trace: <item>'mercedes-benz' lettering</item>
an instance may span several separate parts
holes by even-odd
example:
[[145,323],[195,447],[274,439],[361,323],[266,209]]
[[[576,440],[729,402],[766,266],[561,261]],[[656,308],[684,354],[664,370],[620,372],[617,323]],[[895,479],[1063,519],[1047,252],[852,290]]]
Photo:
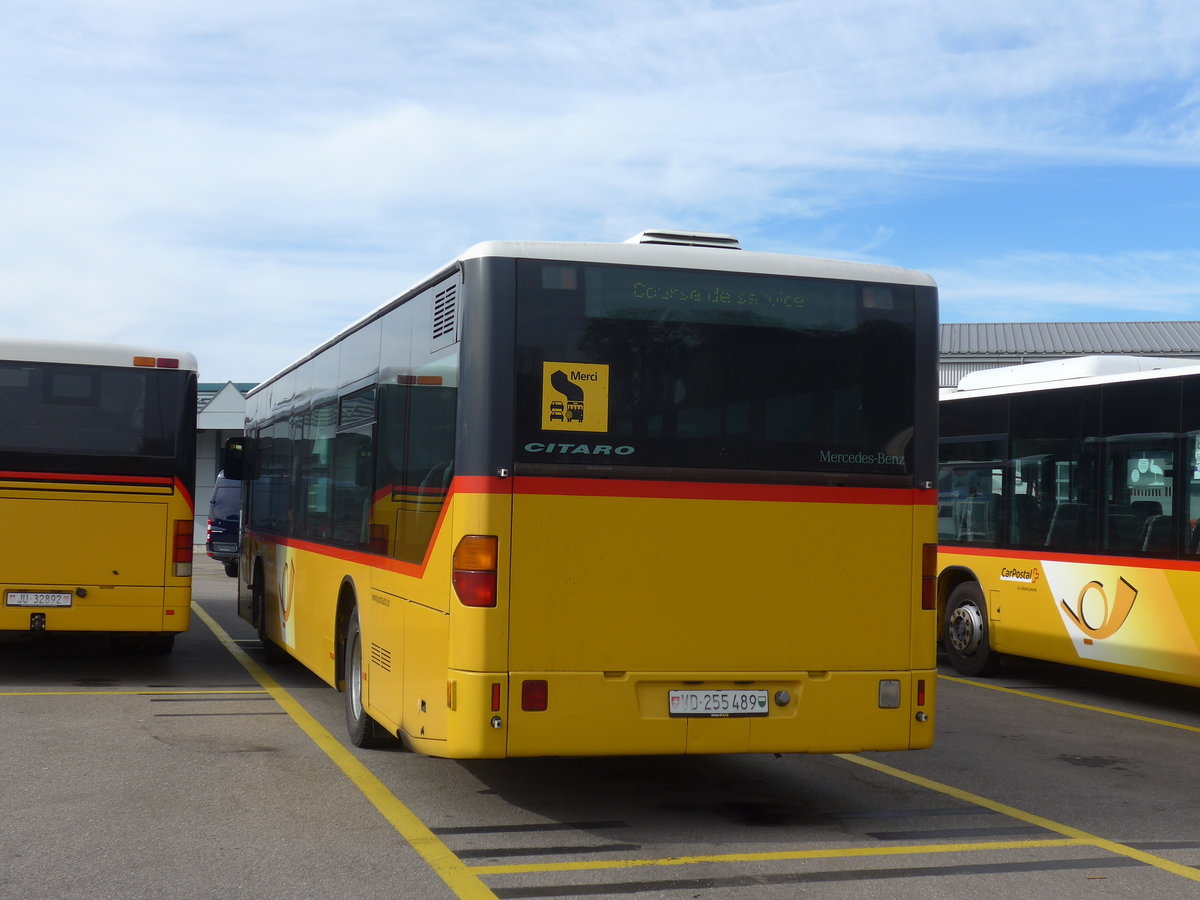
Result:
[[583,444],[560,442],[556,443],[528,442],[523,449],[529,453],[554,454],[580,454],[593,456],[604,455],[629,456],[635,452],[635,447],[628,445]]
[[819,453],[820,462],[845,465],[883,465],[904,466],[907,458],[903,455],[896,456],[880,452],[835,452],[822,449]]

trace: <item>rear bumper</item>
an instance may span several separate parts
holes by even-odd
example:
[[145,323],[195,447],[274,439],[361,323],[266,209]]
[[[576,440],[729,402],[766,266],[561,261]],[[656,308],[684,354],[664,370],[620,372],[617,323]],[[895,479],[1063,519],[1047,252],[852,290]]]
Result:
[[[506,755],[512,757],[559,755],[563,756],[850,752],[925,748],[932,745],[935,725],[936,671],[747,673],[710,674],[698,680],[695,673],[513,673],[509,676],[454,672],[450,676],[458,685],[456,708],[450,710],[448,740],[427,746],[414,740],[418,750],[445,756]],[[670,715],[669,690],[766,689],[769,700],[767,716],[696,718]],[[522,683],[526,680],[545,680],[548,693],[547,710],[534,712],[521,710]],[[899,682],[899,708],[880,708],[880,681]],[[491,709],[488,683],[500,684],[501,710]],[[923,682],[924,704],[917,703],[918,682]],[[471,743],[470,735],[486,735],[482,743]],[[489,725],[498,717],[502,724],[497,728]]]
[[[9,606],[4,600],[10,590],[32,590],[27,586],[5,584],[0,600],[0,631],[147,632],[145,633],[187,632],[190,622],[191,587],[162,587],[83,586],[84,597],[79,596],[76,586],[36,586],[37,591],[66,592],[71,594],[71,607],[55,607]],[[45,617],[36,621],[35,616]]]

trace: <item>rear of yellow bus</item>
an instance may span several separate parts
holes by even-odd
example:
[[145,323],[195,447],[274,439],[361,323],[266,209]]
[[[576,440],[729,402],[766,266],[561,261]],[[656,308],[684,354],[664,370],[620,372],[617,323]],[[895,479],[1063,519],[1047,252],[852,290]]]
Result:
[[0,631],[36,634],[59,632],[107,632],[150,651],[170,651],[176,634],[188,629],[190,611],[196,404],[196,362],[191,355],[132,348],[37,342],[0,342],[0,543],[5,561],[0,576]]
[[[929,747],[933,739],[935,686],[935,510],[932,492],[936,430],[936,288],[920,279],[894,284],[651,266],[622,266],[527,259],[515,261],[515,381],[502,378],[503,358],[485,379],[464,366],[464,380],[512,387],[514,464],[487,492],[455,496],[454,533],[511,515],[511,531],[498,534],[495,608],[451,615],[451,663],[472,667],[468,646],[492,647],[504,633],[507,668],[488,751],[512,756],[777,752],[845,752]],[[735,251],[695,251],[670,259],[696,262]],[[505,398],[491,396],[492,417]]]

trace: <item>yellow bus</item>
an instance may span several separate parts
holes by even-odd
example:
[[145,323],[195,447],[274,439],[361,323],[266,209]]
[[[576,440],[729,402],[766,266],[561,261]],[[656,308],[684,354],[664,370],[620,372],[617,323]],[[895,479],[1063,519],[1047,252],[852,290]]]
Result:
[[191,354],[140,347],[62,342],[0,340],[0,587],[5,601],[0,609],[0,632],[106,632],[151,652],[170,652],[177,633],[188,630],[190,616],[197,365]]
[[617,244],[494,242],[479,244],[249,393],[245,455],[226,454],[226,475],[244,477],[245,524],[238,606],[273,656],[285,651],[345,694],[348,730],[359,747],[393,738],[424,754],[449,757],[839,751],[925,747],[932,742],[935,662],[936,288],[929,276],[907,270],[745,251],[729,236],[657,231]]
[[942,398],[939,482],[939,597],[943,643],[950,662],[961,674],[978,675],[993,672],[1002,653],[1200,686],[1200,365],[1188,360],[1106,356],[1046,362],[971,373]]

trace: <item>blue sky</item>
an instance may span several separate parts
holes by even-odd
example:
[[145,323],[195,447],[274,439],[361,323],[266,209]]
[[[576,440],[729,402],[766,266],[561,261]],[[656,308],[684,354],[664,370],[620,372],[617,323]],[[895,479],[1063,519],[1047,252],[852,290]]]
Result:
[[7,335],[151,343],[196,352],[204,381],[261,380],[479,240],[493,239],[621,240],[647,227],[676,227],[736,234],[751,249],[865,260],[926,270],[940,282],[943,322],[1200,319],[1200,14],[1191,0],[980,0],[798,2],[621,0],[600,3],[254,0],[99,0],[37,4],[0,0],[0,320]]

